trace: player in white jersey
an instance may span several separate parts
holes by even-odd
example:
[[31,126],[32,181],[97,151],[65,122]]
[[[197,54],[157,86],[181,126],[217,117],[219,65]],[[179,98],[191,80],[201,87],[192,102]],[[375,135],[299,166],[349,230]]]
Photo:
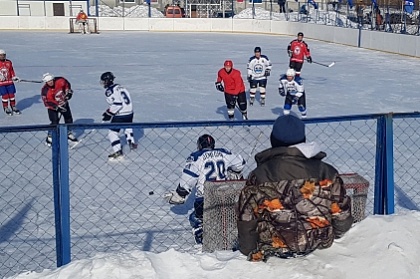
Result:
[[[132,101],[128,90],[119,84],[114,84],[115,76],[110,72],[105,72],[100,76],[100,81],[106,90],[105,91],[106,100],[110,107],[102,114],[102,121],[111,121],[111,123],[133,123],[133,116]],[[114,152],[108,156],[111,159],[116,159],[122,157],[123,153],[119,133],[119,129],[110,129],[108,135],[110,142]],[[124,131],[127,141],[131,150],[138,148],[133,135],[133,129],[127,127]]]
[[197,151],[191,153],[187,159],[178,186],[175,191],[165,195],[166,200],[171,204],[179,205],[185,202],[186,197],[190,194],[194,187],[196,188],[194,206],[194,210],[189,217],[190,224],[192,225],[196,243],[202,243],[202,229],[204,196],[204,185],[205,181],[218,181],[232,179],[241,179],[245,161],[240,155],[234,154],[228,150],[223,148],[215,148],[215,139],[206,133],[198,138],[197,143]]
[[261,47],[255,47],[254,52],[255,55],[250,58],[247,65],[248,81],[250,84],[250,97],[249,104],[252,106],[254,102],[258,86],[259,87],[260,93],[260,102],[261,106],[265,105],[266,92],[267,78],[270,75],[272,67],[272,63],[266,55],[261,55]]
[[297,104],[300,112],[301,112],[302,118],[305,118],[307,113],[306,106],[306,97],[305,90],[303,85],[302,80],[299,76],[295,76],[296,74],[295,69],[288,69],[285,75],[280,76],[279,90],[279,94],[284,97],[285,95],[284,110],[284,115],[290,114],[291,109],[293,104]]

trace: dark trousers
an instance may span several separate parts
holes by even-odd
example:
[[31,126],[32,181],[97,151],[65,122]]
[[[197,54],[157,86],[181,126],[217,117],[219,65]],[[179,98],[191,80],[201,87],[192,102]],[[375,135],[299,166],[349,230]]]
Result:
[[63,107],[67,110],[64,112],[59,112],[55,110],[48,109],[48,114],[51,125],[55,125],[59,124],[61,116],[64,118],[64,122],[67,124],[73,123],[73,119],[70,107],[68,103],[66,103]]

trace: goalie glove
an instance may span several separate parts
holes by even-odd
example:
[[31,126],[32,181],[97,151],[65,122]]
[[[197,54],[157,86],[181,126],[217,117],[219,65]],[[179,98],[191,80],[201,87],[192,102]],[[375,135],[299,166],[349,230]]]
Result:
[[266,69],[264,75],[266,77],[270,76],[271,72],[271,70],[270,69]]
[[164,199],[170,204],[178,205],[183,204],[184,204],[185,200],[185,197],[180,196],[176,191],[171,191],[173,192],[167,193],[164,195]]
[[234,171],[230,168],[228,168],[227,171],[227,179],[230,180],[240,180],[244,178],[241,171],[238,172]]
[[217,90],[223,92],[224,92],[224,87],[221,82],[216,82],[215,85]]
[[15,76],[13,78],[12,76],[12,81],[15,82],[20,82],[21,81],[19,77]]
[[285,92],[284,88],[279,88],[279,94],[284,97],[286,95]]

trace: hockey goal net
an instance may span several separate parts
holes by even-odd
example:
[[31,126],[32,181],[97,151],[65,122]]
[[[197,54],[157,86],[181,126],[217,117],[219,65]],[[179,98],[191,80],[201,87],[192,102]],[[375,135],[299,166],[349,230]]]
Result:
[[88,33],[99,33],[98,29],[97,20],[96,18],[88,18],[85,24],[77,22],[76,18],[71,18],[69,19],[70,29],[70,33],[83,33],[81,34]]
[[[202,252],[211,252],[223,250],[235,250],[238,248],[237,215],[235,205],[239,197],[240,192],[245,185],[246,180],[230,181],[205,182],[204,187],[204,194],[203,231],[203,241]],[[359,222],[365,218],[365,213],[369,182],[357,173],[339,175],[343,180],[347,193],[351,197],[352,207],[352,214],[354,218],[354,222]]]

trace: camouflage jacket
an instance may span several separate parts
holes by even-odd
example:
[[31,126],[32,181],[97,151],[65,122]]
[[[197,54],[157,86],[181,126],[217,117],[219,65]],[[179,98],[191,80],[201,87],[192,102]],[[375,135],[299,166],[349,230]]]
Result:
[[249,260],[257,261],[264,260],[273,255],[284,258],[294,257],[307,254],[318,248],[326,248],[331,246],[335,238],[342,236],[351,226],[353,222],[350,209],[351,203],[336,169],[330,165],[321,161],[327,154],[321,151],[316,143],[304,143],[289,147],[280,147],[268,149],[256,155],[257,168],[250,173],[245,187],[241,192],[237,203],[239,248],[242,253],[248,256]]

